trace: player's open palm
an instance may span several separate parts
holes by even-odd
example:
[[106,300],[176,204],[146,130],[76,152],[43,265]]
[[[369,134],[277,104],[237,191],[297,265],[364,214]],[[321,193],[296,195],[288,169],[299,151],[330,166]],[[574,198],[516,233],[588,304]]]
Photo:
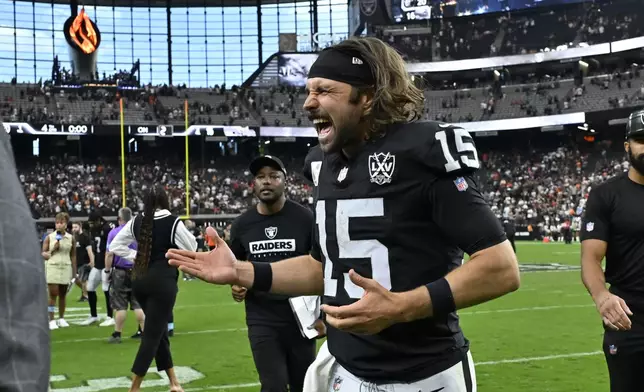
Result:
[[596,305],[605,325],[614,330],[630,330],[632,325],[631,321],[629,317],[633,314],[623,299],[609,292],[607,292],[597,300]]
[[236,258],[224,240],[220,238],[214,228],[208,227],[206,231],[208,236],[215,240],[215,249],[209,252],[197,252],[175,249],[170,249],[166,255],[169,260],[170,265],[178,267],[181,271],[205,281],[215,284],[234,284],[237,280],[237,273],[235,268]]

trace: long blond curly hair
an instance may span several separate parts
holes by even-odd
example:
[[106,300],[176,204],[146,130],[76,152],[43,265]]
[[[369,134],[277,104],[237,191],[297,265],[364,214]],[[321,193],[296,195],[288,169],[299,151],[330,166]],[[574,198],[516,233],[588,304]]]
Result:
[[384,125],[388,124],[414,121],[421,118],[424,107],[424,92],[415,85],[406,68],[405,62],[398,52],[386,43],[374,37],[352,37],[332,47],[338,50],[358,53],[363,60],[370,68],[375,79],[375,85],[368,87],[358,87],[353,89],[352,99],[357,100],[361,95],[366,94],[372,97],[372,102],[363,115],[371,122],[370,129],[370,134],[377,134],[381,132]]

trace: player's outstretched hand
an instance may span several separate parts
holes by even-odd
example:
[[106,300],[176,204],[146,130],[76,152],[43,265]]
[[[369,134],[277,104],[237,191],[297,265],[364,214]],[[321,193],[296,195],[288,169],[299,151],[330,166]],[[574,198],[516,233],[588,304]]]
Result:
[[398,298],[398,294],[391,292],[374,280],[360,276],[354,270],[350,270],[349,275],[352,282],[363,289],[364,293],[362,298],[353,304],[338,307],[326,305],[322,305],[321,309],[326,315],[326,320],[328,324],[338,329],[357,334],[375,334],[394,324],[399,322],[400,308]]
[[608,327],[614,330],[630,330],[632,325],[630,318],[633,314],[623,299],[609,292],[607,292],[599,297],[596,302],[597,309],[602,317],[604,324]]
[[166,256],[169,260],[169,264],[173,266],[178,267],[180,271],[210,283],[222,285],[227,284],[236,284],[238,276],[235,268],[236,258],[224,240],[220,238],[214,228],[208,227],[206,230],[208,236],[215,240],[215,249],[209,252],[194,252],[185,250],[171,249],[167,252]]

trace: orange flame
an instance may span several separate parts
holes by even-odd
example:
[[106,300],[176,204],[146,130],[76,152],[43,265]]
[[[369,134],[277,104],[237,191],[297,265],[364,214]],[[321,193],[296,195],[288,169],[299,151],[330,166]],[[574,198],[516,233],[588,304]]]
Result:
[[72,23],[69,31],[71,39],[73,40],[84,53],[89,54],[93,53],[97,48],[98,38],[96,33],[89,18],[82,8],[80,12],[76,17]]

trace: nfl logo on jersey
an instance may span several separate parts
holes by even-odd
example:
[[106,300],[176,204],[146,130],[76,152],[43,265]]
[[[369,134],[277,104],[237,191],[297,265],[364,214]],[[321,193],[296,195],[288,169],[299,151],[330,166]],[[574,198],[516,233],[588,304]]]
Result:
[[466,181],[463,177],[460,177],[455,180],[454,181],[455,184],[458,191],[462,192],[468,189],[468,185]]

